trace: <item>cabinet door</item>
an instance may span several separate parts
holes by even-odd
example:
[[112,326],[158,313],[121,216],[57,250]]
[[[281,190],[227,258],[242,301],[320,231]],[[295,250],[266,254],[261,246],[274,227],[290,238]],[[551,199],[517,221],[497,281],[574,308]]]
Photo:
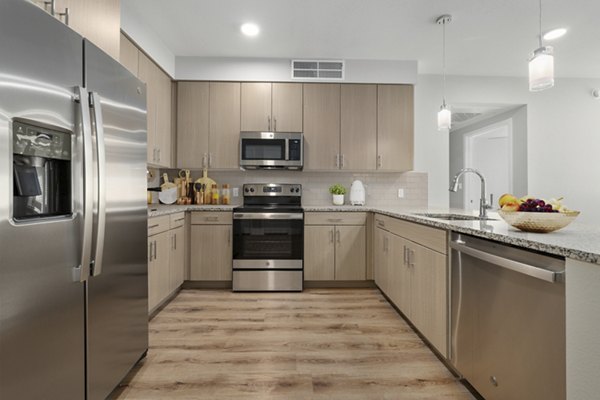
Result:
[[185,230],[184,226],[170,230],[171,242],[171,247],[169,268],[170,276],[169,282],[170,282],[169,288],[171,293],[179,287],[184,282],[185,256]]
[[153,309],[170,294],[169,285],[170,285],[169,276],[170,246],[170,233],[166,231],[150,237],[149,240],[152,252],[151,261],[149,265],[148,276],[149,310]]
[[446,256],[409,241],[411,252],[409,259],[413,273],[411,315],[411,320],[417,328],[444,356],[447,351],[447,317],[448,313],[447,294],[447,269]]
[[388,256],[389,256],[388,267],[389,283],[390,287],[389,292],[389,297],[393,302],[407,317],[411,317],[412,282],[412,272],[408,264],[404,262],[404,254],[408,241],[396,235],[389,233],[390,240]]
[[413,169],[414,137],[414,116],[413,85],[378,85],[377,108],[377,170],[408,171]]
[[231,244],[232,236],[232,225],[192,225],[191,230],[191,269],[190,274],[191,280],[218,281],[230,281],[232,278],[232,248]]
[[366,226],[335,226],[335,240],[336,244],[335,257],[335,280],[366,280]]
[[388,244],[388,239],[389,233],[380,228],[375,228],[374,233],[374,241],[373,245],[374,249],[374,280],[378,287],[388,296],[389,287],[388,282],[389,278],[388,273],[389,272],[388,267],[389,257],[387,252]]
[[268,131],[272,130],[271,112],[271,83],[241,83],[241,131]]
[[56,0],[55,5],[57,14],[64,12],[65,8],[69,8],[69,26],[76,31],[99,47],[115,59],[119,59],[121,16],[120,0]]
[[315,281],[322,280],[331,281],[335,279],[335,253],[334,240],[335,230],[334,226],[305,226],[304,245],[304,279],[308,281]]
[[171,167],[172,134],[171,129],[171,78],[159,68],[155,67],[156,78],[158,90],[156,120],[156,138],[157,154],[158,160],[157,164],[164,167]]
[[156,165],[158,162],[156,142],[155,140],[156,136],[155,130],[156,126],[156,117],[158,89],[155,77],[156,75],[155,69],[157,68],[151,60],[146,55],[139,51],[139,64],[138,75],[139,79],[146,83],[147,103],[147,162],[150,164]]
[[272,130],[279,132],[302,132],[303,120],[303,93],[302,84],[298,83],[272,83]]
[[178,97],[177,116],[177,165],[181,168],[202,168],[207,166],[208,149],[209,141],[209,84],[205,82],[179,82],[177,91]]
[[377,115],[377,85],[351,84],[343,84],[341,90],[341,168],[347,170],[376,170]]
[[139,54],[139,50],[125,35],[121,34],[120,37],[120,55],[119,59],[120,63],[132,73],[136,76],[138,76]]
[[334,170],[339,168],[338,161],[340,138],[340,84],[304,84],[304,109],[303,116],[304,138],[304,170]]
[[209,121],[209,167],[221,169],[239,169],[239,146],[240,124],[240,83],[210,82]]

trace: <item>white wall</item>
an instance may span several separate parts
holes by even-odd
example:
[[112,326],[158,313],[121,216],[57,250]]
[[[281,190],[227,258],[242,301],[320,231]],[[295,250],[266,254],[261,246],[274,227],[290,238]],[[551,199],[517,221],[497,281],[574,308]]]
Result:
[[175,56],[157,34],[149,27],[143,24],[135,14],[134,10],[130,10],[126,2],[121,2],[121,28],[129,36],[159,65],[173,78],[175,75]]
[[[181,80],[210,80],[233,81],[291,81],[291,58],[237,58],[215,57],[176,57],[176,79]],[[417,81],[417,61],[377,60],[345,60],[345,76],[344,83],[401,83],[412,84]]]
[[[580,219],[590,223],[600,221],[600,167],[597,160],[600,155],[600,101],[591,96],[591,89],[600,87],[600,80],[557,78],[555,88],[537,93],[528,92],[527,78],[491,77],[472,77],[452,76],[447,79],[447,101],[450,105],[481,103],[514,105],[527,103],[528,117],[528,176],[529,194],[541,197],[565,197],[565,202],[570,208],[583,211]],[[441,103],[441,77],[433,75],[420,75],[415,90],[415,170],[429,173],[429,206],[448,206],[449,141],[448,132],[438,132],[436,114]]]

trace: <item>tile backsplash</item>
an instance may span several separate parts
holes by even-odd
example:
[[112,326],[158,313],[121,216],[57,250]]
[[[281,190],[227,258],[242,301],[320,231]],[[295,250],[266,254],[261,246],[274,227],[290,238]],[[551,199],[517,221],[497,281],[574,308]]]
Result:
[[[210,171],[208,175],[220,185],[226,182],[232,188],[239,188],[239,197],[232,197],[232,204],[242,204],[241,188],[244,183],[292,183],[301,184],[303,188],[303,205],[310,206],[322,206],[331,204],[332,200],[328,190],[331,185],[338,183],[347,188],[345,203],[349,205],[349,192],[351,183],[357,179],[362,181],[366,190],[366,204],[373,206],[426,207],[428,198],[428,189],[427,174],[419,172],[393,173],[362,173],[340,172],[282,171],[262,171]],[[171,181],[176,178],[179,170],[161,170],[160,174],[167,172]],[[159,185],[158,174],[155,169],[154,179],[149,179],[148,186],[155,187]],[[202,176],[202,170],[190,172],[193,180]],[[403,189],[404,198],[398,198],[398,189]]]

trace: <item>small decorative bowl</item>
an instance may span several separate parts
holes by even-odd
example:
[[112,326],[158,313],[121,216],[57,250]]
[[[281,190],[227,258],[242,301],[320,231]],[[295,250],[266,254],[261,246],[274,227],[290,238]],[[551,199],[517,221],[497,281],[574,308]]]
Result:
[[498,210],[498,213],[502,219],[510,225],[518,229],[526,232],[547,233],[561,229],[570,224],[580,213],[579,211],[569,211],[565,213],[560,212],[558,213],[532,212],[508,211]]

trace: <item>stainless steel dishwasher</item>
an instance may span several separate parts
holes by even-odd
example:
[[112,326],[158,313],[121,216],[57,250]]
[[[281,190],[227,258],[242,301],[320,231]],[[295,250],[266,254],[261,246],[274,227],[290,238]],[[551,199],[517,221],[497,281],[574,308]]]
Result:
[[452,233],[450,237],[451,263],[451,348],[450,361],[462,376],[487,400],[562,400],[566,399],[565,312],[564,258],[533,252],[462,234]]

